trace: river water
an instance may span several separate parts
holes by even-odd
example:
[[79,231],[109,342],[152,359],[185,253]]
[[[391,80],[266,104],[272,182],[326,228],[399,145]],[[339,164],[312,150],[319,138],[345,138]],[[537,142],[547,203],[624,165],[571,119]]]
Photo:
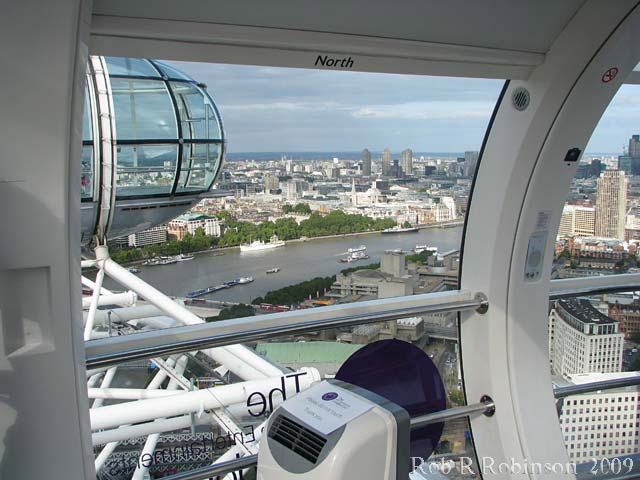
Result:
[[[256,297],[265,295],[269,290],[274,290],[319,276],[331,276],[343,269],[378,262],[382,253],[389,249],[411,250],[417,245],[437,246],[440,253],[460,248],[462,226],[447,228],[430,228],[411,233],[387,234],[372,234],[330,238],[288,243],[285,247],[257,252],[241,252],[237,249],[226,250],[224,255],[198,254],[193,260],[162,266],[139,266],[141,271],[138,276],[164,293],[173,296],[184,296],[187,292],[215,285],[241,277],[253,276],[254,282],[218,291],[201,297],[207,299],[249,303]],[[348,264],[339,262],[340,258],[344,257],[348,248],[365,245],[370,259]],[[105,288],[123,290],[110,279],[105,277]],[[280,272],[273,274],[266,274],[267,269],[279,266]]]

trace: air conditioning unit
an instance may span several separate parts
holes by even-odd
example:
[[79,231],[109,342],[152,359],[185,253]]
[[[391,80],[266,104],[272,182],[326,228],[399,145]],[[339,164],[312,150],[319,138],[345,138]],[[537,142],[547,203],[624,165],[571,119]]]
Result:
[[257,476],[258,480],[316,479],[321,480],[384,480],[407,479],[409,474],[409,457],[410,419],[406,410],[392,402],[363,388],[338,380],[326,380],[286,401],[272,413],[260,443]]

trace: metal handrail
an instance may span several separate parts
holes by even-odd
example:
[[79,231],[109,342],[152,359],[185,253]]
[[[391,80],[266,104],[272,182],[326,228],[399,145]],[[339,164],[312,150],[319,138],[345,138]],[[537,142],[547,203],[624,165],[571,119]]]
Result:
[[[459,407],[455,407],[424,415],[411,418],[410,423],[410,429],[420,428],[427,425],[470,416],[475,413],[482,413],[489,416],[493,414],[495,410],[495,406],[492,400],[485,396],[479,403]],[[258,455],[256,454],[217,464],[166,477],[162,480],[204,480],[216,476],[221,476],[238,470],[256,466],[257,464]]]
[[602,390],[606,390],[631,386],[636,386],[640,385],[640,373],[638,376],[619,378],[576,385],[560,386],[554,388],[554,395],[556,399],[563,398],[568,396],[592,392]]
[[410,423],[412,429],[420,428],[421,427],[432,424],[460,418],[468,417],[474,414],[480,413],[490,417],[495,411],[495,405],[493,401],[487,397],[485,397],[478,403],[452,408],[411,418]]
[[174,354],[260,340],[284,335],[299,334],[330,328],[344,327],[395,320],[419,314],[431,314],[470,310],[486,311],[488,304],[485,295],[456,290],[452,291],[383,299],[287,312],[179,327],[87,341],[85,345],[87,368],[96,368],[118,364],[134,360]]
[[549,298],[552,300],[581,296],[620,292],[626,292],[636,290],[640,290],[640,274],[635,273],[629,274],[621,274],[579,278],[557,279],[550,281],[551,285]]

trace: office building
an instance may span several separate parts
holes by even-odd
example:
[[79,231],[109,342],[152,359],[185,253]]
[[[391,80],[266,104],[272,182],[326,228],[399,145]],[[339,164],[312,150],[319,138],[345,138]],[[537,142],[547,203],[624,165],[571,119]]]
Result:
[[167,225],[160,225],[132,234],[127,237],[129,247],[141,247],[149,245],[158,244],[166,242],[168,238],[167,229]]
[[619,322],[620,331],[624,333],[625,337],[629,337],[631,334],[640,333],[640,304],[635,302],[631,303],[608,303],[608,315],[613,319]]
[[222,225],[219,219],[214,217],[210,217],[202,214],[184,214],[169,222],[167,228],[168,234],[178,240],[182,240],[187,233],[194,235],[199,228],[203,229],[205,235],[220,236],[222,232]]
[[566,377],[571,374],[600,372],[607,373],[620,372],[622,367],[622,357],[624,338],[624,333],[620,331],[618,322],[600,312],[587,299],[560,299],[555,302],[549,316],[549,341],[551,368],[554,374]]
[[619,239],[624,241],[625,235],[627,193],[627,179],[624,171],[618,170],[608,170],[603,172],[597,182],[596,206],[595,235],[599,237]]
[[564,206],[557,237],[562,238],[570,236],[587,236],[591,237],[595,235],[595,208],[586,206],[572,205],[569,204]]
[[265,177],[264,183],[265,187],[265,191],[270,192],[270,191],[279,189],[279,180],[278,176],[274,175],[269,175]]
[[479,156],[479,151],[466,151],[464,154],[464,160],[463,175],[469,177],[473,176],[477,167],[477,164]]
[[[567,452],[571,461],[578,463],[585,462],[623,455],[636,454],[639,448],[639,434],[640,430],[638,421],[640,393],[637,386],[606,390],[600,390],[578,395],[571,395],[560,400],[560,424]],[[624,373],[597,373],[569,375],[566,383],[561,381],[559,386],[582,385],[590,383],[624,379],[633,380],[640,375],[636,372]]]
[[365,148],[362,152],[362,175],[365,176],[370,176],[371,174],[371,154],[369,150]]
[[381,170],[382,176],[391,176],[392,163],[391,162],[391,152],[389,148],[385,148],[382,154],[381,166]]
[[400,164],[404,176],[411,175],[413,171],[413,153],[411,149],[406,149],[402,151],[402,156]]

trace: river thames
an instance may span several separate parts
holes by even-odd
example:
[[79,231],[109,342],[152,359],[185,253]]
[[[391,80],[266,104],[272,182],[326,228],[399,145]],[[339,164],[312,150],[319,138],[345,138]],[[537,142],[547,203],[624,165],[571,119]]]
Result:
[[[139,277],[165,294],[182,297],[191,291],[215,285],[241,277],[254,277],[254,282],[222,290],[200,297],[207,299],[246,303],[270,291],[317,277],[331,276],[346,268],[366,265],[378,261],[385,250],[392,249],[412,250],[416,245],[436,246],[440,253],[460,248],[462,225],[448,228],[429,228],[411,233],[358,235],[309,240],[305,242],[289,242],[285,247],[256,252],[240,252],[238,248],[224,250],[224,255],[209,253],[196,255],[193,260],[162,266],[137,266],[140,270]],[[365,245],[371,258],[347,264],[338,261],[346,255],[347,248]],[[105,288],[123,290],[110,279],[105,277]],[[280,272],[267,275],[267,270],[279,266]]]

